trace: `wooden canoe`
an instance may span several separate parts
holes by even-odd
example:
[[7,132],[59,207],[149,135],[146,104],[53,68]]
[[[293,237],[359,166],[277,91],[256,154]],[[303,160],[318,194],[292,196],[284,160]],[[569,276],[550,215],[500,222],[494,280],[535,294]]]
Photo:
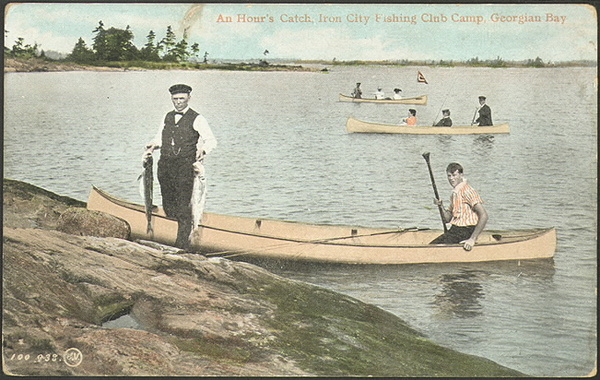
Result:
[[362,121],[352,118],[348,118],[346,125],[346,129],[348,133],[377,133],[400,134],[435,135],[459,135],[482,134],[506,134],[510,133],[510,128],[508,124],[502,124],[491,126],[460,126],[444,127],[395,125]]
[[339,101],[344,102],[355,102],[359,103],[363,102],[368,103],[391,104],[404,104],[423,105],[427,105],[427,95],[423,95],[415,97],[408,97],[400,99],[385,99],[363,98],[359,98],[359,99],[344,95],[340,93],[339,96]]
[[[192,248],[205,254],[218,253],[226,257],[247,255],[251,257],[353,264],[397,264],[422,263],[473,262],[549,258],[553,256],[556,246],[556,233],[555,228],[506,231],[484,231],[472,251],[466,251],[459,245],[428,245],[430,241],[441,234],[442,230],[434,230],[413,228],[398,230],[302,223],[268,219],[261,219],[205,213],[197,234],[192,240]],[[153,216],[154,232],[152,236],[146,234],[146,220],[143,206],[116,198],[93,186],[87,205],[88,209],[102,211],[125,220],[131,225],[132,238],[149,240],[172,245],[176,238],[177,222],[166,217],[159,207]]]

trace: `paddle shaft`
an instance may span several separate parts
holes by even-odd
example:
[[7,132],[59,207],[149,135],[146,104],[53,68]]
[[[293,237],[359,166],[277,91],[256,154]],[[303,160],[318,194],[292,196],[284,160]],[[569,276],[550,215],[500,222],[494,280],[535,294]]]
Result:
[[[423,153],[423,156],[427,164],[434,193],[436,199],[439,201],[440,199],[439,195],[432,170],[430,163],[430,155],[427,151],[427,153]],[[444,232],[448,232],[444,216],[444,211],[442,206],[438,204],[438,208],[442,222],[443,226]]]

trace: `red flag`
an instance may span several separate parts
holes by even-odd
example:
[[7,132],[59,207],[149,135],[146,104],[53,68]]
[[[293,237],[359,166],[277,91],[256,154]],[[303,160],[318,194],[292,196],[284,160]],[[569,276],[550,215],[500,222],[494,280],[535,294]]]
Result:
[[417,80],[419,83],[423,83],[428,84],[428,83],[423,74],[419,71],[418,72],[417,76]]

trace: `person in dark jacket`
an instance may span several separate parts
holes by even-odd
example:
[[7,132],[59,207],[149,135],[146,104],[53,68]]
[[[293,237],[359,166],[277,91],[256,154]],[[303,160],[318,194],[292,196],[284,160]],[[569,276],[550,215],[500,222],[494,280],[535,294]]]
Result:
[[478,126],[493,126],[492,120],[491,109],[486,103],[486,96],[479,96],[480,107],[478,110],[479,117],[475,120],[473,124],[478,124]]
[[143,160],[146,161],[156,148],[161,150],[157,174],[160,186],[164,210],[167,216],[178,221],[178,231],[175,246],[185,249],[189,247],[189,238],[193,227],[192,207],[191,202],[195,176],[203,174],[204,170],[203,161],[205,156],[210,153],[217,143],[206,119],[188,106],[191,95],[192,88],[185,84],[176,84],[169,88],[174,109],[167,113],[154,139],[146,145],[146,149]]
[[446,109],[442,110],[442,112],[443,117],[433,126],[444,127],[451,127],[452,125],[452,121],[450,117],[450,111],[449,109]]

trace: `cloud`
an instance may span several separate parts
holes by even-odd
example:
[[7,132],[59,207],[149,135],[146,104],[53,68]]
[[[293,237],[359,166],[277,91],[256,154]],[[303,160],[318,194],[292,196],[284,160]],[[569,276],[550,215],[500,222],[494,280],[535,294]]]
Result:
[[384,35],[376,35],[368,37],[354,37],[342,27],[302,30],[293,31],[282,30],[262,38],[262,45],[269,49],[273,57],[290,58],[323,59],[330,60],[334,58],[338,60],[394,60],[407,58],[416,59],[425,59],[424,55],[415,52],[400,39]]

